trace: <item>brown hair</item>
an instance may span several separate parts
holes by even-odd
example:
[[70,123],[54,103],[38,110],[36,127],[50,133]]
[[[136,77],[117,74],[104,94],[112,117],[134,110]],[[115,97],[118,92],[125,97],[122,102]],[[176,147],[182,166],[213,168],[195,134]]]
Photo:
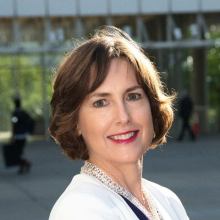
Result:
[[76,127],[78,119],[78,113],[81,105],[87,95],[97,89],[103,82],[107,75],[111,59],[117,57],[125,58],[135,69],[138,82],[143,88],[150,102],[154,128],[154,137],[150,148],[154,148],[166,141],[166,135],[173,121],[173,117],[172,102],[175,95],[169,96],[164,93],[162,84],[158,74],[154,66],[146,56],[140,46],[136,43],[123,31],[114,27],[106,26],[96,31],[95,35],[90,39],[76,47],[73,51],[69,53],[59,66],[54,82],[54,91],[51,102],[52,114],[52,120],[49,129],[51,135],[61,147],[65,155],[73,160],[78,159],[88,160],[89,156],[87,148],[82,137],[78,135]]

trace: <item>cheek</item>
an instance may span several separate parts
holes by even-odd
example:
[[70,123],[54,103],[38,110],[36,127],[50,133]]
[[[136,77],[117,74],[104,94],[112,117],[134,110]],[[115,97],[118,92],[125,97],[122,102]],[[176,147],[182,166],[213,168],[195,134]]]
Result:
[[84,138],[87,134],[88,132],[88,131],[92,129],[93,124],[94,123],[90,122],[90,119],[86,117],[79,117],[78,126],[79,130]]
[[79,114],[79,119],[78,126],[79,124],[79,129],[84,137],[85,139],[97,136],[98,135],[100,135],[104,133],[109,123],[108,118],[104,113],[97,114],[93,114],[92,112],[87,113],[81,112],[80,116]]
[[[140,119],[142,119],[142,121],[147,121],[149,123],[151,122],[152,124],[152,118],[151,109],[148,101],[147,101],[143,103],[139,109],[138,107],[136,110],[139,116]],[[138,109],[138,112],[137,110]]]
[[140,122],[143,126],[145,135],[146,135],[153,139],[153,135],[154,131],[153,124],[152,116],[150,107],[148,106],[150,105],[148,105],[143,108],[142,109],[139,113],[138,116],[139,124]]

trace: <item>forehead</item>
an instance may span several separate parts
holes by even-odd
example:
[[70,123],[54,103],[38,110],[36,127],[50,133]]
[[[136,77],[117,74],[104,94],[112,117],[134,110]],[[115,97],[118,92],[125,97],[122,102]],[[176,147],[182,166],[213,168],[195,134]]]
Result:
[[121,67],[122,66],[126,68],[128,73],[131,69],[132,70],[135,72],[136,72],[136,70],[132,64],[124,57],[112,57],[105,63],[94,62],[92,66],[91,65],[90,77],[91,75],[90,80],[94,80],[101,77],[102,75],[106,78],[110,71],[114,71],[117,72]]
[[105,78],[103,81],[95,91],[111,91],[113,92],[115,90],[119,91],[120,90],[127,89],[128,87],[135,86],[139,85],[137,81],[136,75],[134,69],[130,64],[130,63],[125,60],[117,59],[113,59],[111,62]]
[[129,58],[125,56],[120,56],[122,57],[110,57],[104,61],[106,61],[107,62],[102,62],[98,59],[95,60],[92,64],[89,71],[88,76],[89,85],[87,95],[93,92],[102,85],[109,73],[110,68],[112,67],[112,63],[114,62],[117,64],[112,68],[114,68],[116,72],[119,67],[120,67],[122,63],[125,64],[126,68],[126,73],[129,73],[129,71],[132,71],[135,76],[137,82],[143,89],[145,86],[144,80],[140,72],[138,66],[138,61],[129,61]]
[[122,58],[115,58],[110,61],[110,63],[109,68],[107,72],[107,76],[105,77],[107,77],[111,74],[117,76],[119,74],[123,74],[124,76],[128,76],[128,74],[132,74],[132,76],[135,72],[134,68],[133,67],[126,59]]

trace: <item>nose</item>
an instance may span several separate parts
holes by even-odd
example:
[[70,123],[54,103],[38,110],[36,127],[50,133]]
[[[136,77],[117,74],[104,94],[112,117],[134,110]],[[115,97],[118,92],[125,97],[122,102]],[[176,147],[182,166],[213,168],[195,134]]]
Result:
[[129,106],[125,105],[127,104],[125,103],[121,102],[123,103],[118,104],[117,107],[115,114],[117,124],[118,123],[125,124],[130,122],[131,120],[131,116]]

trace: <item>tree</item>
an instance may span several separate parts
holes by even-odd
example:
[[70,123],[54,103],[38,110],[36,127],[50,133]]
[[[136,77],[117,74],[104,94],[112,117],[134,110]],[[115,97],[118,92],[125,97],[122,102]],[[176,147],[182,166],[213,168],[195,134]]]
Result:
[[[42,74],[43,72],[40,57],[39,55],[17,55],[13,57],[9,55],[5,56],[0,56],[0,114],[0,123],[1,125],[0,130],[10,130],[10,121],[11,113],[14,107],[13,104],[13,97],[18,96],[22,99],[22,107],[28,111],[32,117],[36,119],[43,118],[43,105],[44,107],[43,98],[43,85]],[[51,79],[50,75],[51,71],[50,67],[48,66],[45,71],[46,87],[48,101],[50,99],[52,91],[51,84]]]

